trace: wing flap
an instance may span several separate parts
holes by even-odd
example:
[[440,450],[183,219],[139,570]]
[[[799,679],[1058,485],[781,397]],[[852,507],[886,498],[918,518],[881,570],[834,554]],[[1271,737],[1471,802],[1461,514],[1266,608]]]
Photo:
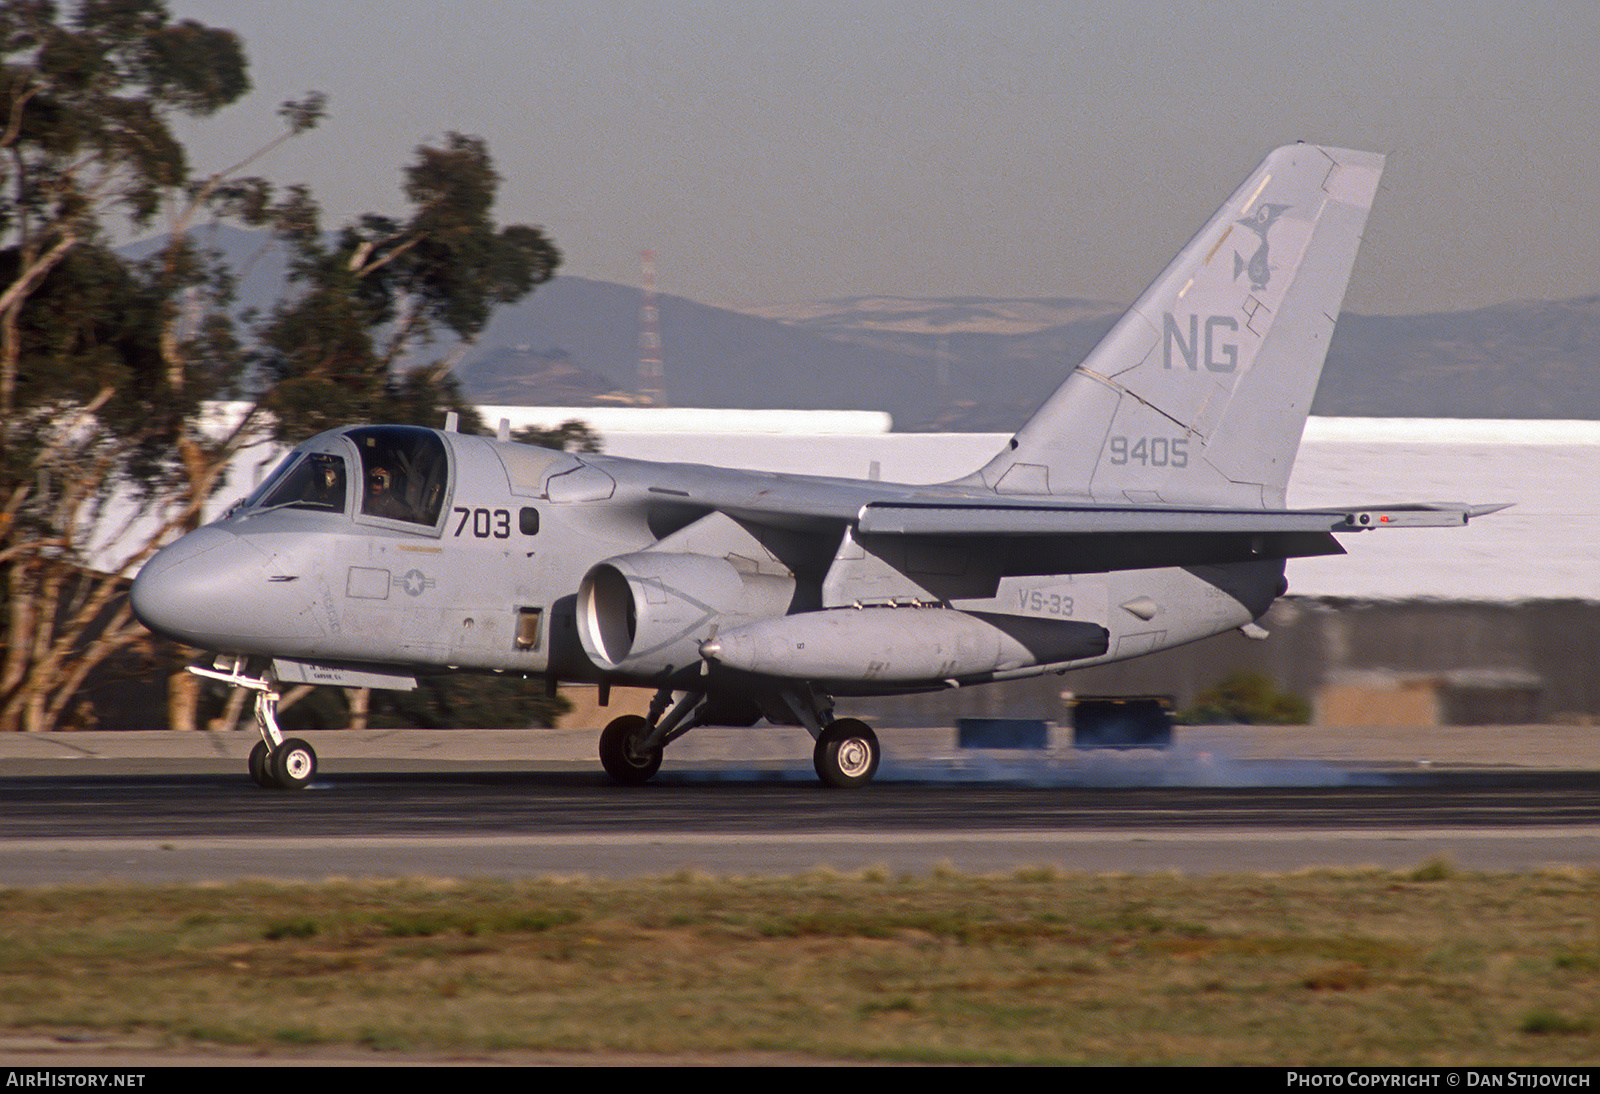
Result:
[[1364,531],[1390,527],[1437,527],[1465,525],[1469,519],[1505,506],[1474,506],[1457,503],[1423,503],[1302,510],[1120,507],[929,502],[925,503],[870,503],[862,508],[858,525],[863,534],[896,535],[1081,535],[1145,533],[1192,534],[1215,533],[1268,534],[1272,533]]

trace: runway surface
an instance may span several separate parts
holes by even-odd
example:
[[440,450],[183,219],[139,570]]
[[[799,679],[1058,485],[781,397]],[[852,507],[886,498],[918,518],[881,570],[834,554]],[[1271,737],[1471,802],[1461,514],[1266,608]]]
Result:
[[641,789],[613,787],[598,772],[569,770],[346,773],[322,776],[304,793],[257,790],[241,773],[0,777],[0,884],[399,876],[660,875],[686,870],[723,874],[782,874],[817,868],[1000,872],[1038,864],[1069,870],[1285,871],[1314,866],[1412,866],[1443,856],[1468,869],[1600,868],[1600,774],[1578,771],[1379,771],[1278,764],[1231,766],[1222,786],[1187,767],[1003,771],[904,770],[860,791],[828,791],[801,769],[668,772]]

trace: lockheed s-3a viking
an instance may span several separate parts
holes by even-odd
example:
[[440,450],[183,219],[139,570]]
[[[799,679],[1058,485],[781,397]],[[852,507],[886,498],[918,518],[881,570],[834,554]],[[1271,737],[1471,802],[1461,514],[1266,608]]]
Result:
[[158,552],[135,580],[132,606],[151,629],[219,655],[202,673],[255,689],[261,735],[249,767],[262,786],[303,787],[317,767],[311,747],[282,735],[274,714],[280,683],[412,688],[419,674],[466,670],[658,689],[648,717],[619,716],[601,732],[602,766],[618,783],[643,783],[659,769],[665,747],[697,725],[801,724],[813,735],[816,773],[833,787],[869,782],[880,763],[880,742],[865,723],[833,715],[835,697],[945,689],[1069,670],[1148,653],[1236,628],[1249,632],[1285,588],[1285,559],[1343,552],[1333,534],[1412,525],[1458,525],[1495,507],[1441,503],[1286,510],[1285,489],[1383,164],[1379,155],[1299,144],[1274,150],[999,454],[968,477],[937,485],[905,485],[569,454],[454,431],[367,424],[328,431],[295,448],[257,489],[223,516]]

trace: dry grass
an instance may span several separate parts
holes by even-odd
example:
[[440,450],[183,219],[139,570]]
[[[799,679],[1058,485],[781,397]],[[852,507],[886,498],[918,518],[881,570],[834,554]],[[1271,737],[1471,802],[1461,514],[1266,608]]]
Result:
[[1377,871],[1215,878],[1068,875],[1039,869],[1001,878],[811,874],[785,879],[717,879],[688,875],[646,882],[416,882],[0,890],[0,1031],[92,1030],[182,1047],[212,1042],[269,1052],[332,1044],[421,1051],[562,1050],[655,1053],[771,1052],[836,1059],[1003,1062],[1349,1064],[1578,1064],[1600,1057],[1600,875],[1580,871],[1478,876],[1435,862],[1404,874]]

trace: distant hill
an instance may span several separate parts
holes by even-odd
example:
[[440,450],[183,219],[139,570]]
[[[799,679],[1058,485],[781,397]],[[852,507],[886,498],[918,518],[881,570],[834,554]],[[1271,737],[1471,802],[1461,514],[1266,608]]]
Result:
[[1342,316],[1312,412],[1324,415],[1560,419],[1600,419],[1600,296],[1556,302],[1518,302],[1465,312],[1407,317]]
[[[1020,425],[1113,325],[1123,306],[1081,299],[1034,299],[861,297],[764,308],[751,315],[664,294],[659,297],[665,401],[677,406],[888,410],[900,430],[1008,431]],[[1600,296],[1563,301],[1510,303],[1466,312],[1400,317],[1342,315],[1312,413],[1331,416],[1600,419]],[[515,306],[503,307],[458,370],[467,398],[480,403],[522,405],[613,405],[635,402],[640,291],[636,287],[561,275]],[[241,282],[241,306],[266,311],[282,290],[282,260],[263,235],[223,228],[208,238],[250,275]]]
[[[1018,427],[1107,332],[1122,310],[1118,305],[1074,299],[1019,300],[870,297],[773,307],[753,316],[661,295],[660,303],[666,399],[679,406],[887,409],[901,430],[1006,431]],[[1312,412],[1323,416],[1600,418],[1600,297],[1559,302],[1520,302],[1467,312],[1407,317],[1342,316]],[[498,317],[482,344],[517,344],[534,353],[565,352],[575,366],[606,377],[619,389],[632,389],[636,362],[638,289],[564,276]],[[561,402],[532,390],[506,357],[491,350],[459,370],[468,396],[482,402]]]
[[[899,421],[926,422],[939,412],[937,393],[929,383],[934,368],[915,347],[889,340],[880,345],[848,341],[768,318],[713,307],[663,294],[657,298],[668,403],[680,406],[820,409],[889,409]],[[639,289],[564,275],[541,287],[518,306],[501,308],[479,343],[485,350],[457,368],[465,394],[476,402],[540,404],[558,401],[530,389],[515,357],[499,351],[503,346],[541,358],[559,350],[573,369],[606,378],[614,392],[636,388]],[[593,398],[598,404],[622,401],[614,394]]]

